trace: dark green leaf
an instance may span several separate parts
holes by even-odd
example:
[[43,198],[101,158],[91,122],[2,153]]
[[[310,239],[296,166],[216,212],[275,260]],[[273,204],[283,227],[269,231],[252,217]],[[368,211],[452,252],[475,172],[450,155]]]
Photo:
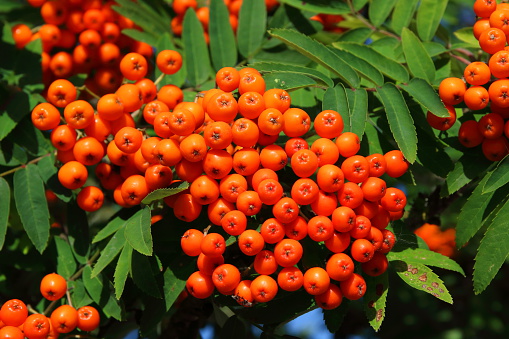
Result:
[[418,139],[418,149],[417,154],[419,163],[433,173],[443,178],[444,178],[454,169],[454,164],[441,143],[437,139],[434,134],[432,136],[423,130],[423,126],[416,119],[416,127]]
[[372,0],[369,8],[369,12],[368,12],[370,20],[372,24],[378,27],[382,25],[385,21],[394,7],[397,0]]
[[107,238],[116,232],[125,225],[128,219],[131,215],[130,214],[128,218],[126,215],[118,214],[114,217],[114,218],[109,221],[96,235],[93,239],[91,243],[96,243],[101,241]]
[[0,177],[0,196],[2,197],[0,200],[0,252],[3,247],[8,224],[9,224],[9,220],[11,197],[11,192],[10,187],[7,181],[2,177]]
[[82,279],[86,290],[94,302],[98,304],[101,302],[101,295],[103,292],[104,284],[102,274],[92,278],[92,270],[90,265],[86,265],[83,270]]
[[44,136],[42,132],[36,128],[32,123],[30,119],[26,118],[19,122],[16,127],[10,135],[9,138],[24,149],[29,153],[35,156],[41,156],[49,153],[55,151],[48,139]]
[[462,269],[460,265],[450,258],[439,253],[424,249],[418,248],[409,248],[399,252],[391,252],[387,254],[387,258],[391,261],[399,260],[411,264],[420,264],[437,267],[457,272],[465,276],[464,270]]
[[76,202],[74,201],[67,204],[68,232],[68,239],[76,259],[81,264],[86,264],[88,261],[90,249],[90,241],[88,220],[86,212],[78,206]]
[[130,272],[133,249],[127,242],[123,248],[118,260],[117,263],[114,274],[114,280],[115,298],[120,299],[124,290],[126,280]]
[[370,81],[374,83],[375,85],[380,86],[384,83],[384,78],[381,72],[375,67],[369,63],[344,50],[332,48],[330,49],[346,63],[352,66],[361,76]]
[[371,327],[376,331],[378,331],[385,317],[385,309],[387,296],[389,287],[388,273],[386,270],[381,276],[374,277],[366,275],[365,278],[367,289],[363,298],[364,304],[364,310]]
[[115,1],[115,5],[111,7],[120,14],[130,19],[135,23],[142,28],[144,32],[147,32],[157,36],[163,32],[167,31],[170,23],[166,14],[162,11],[158,12],[146,3],[142,1],[137,2],[133,2],[129,0],[121,0]]
[[151,214],[150,209],[147,205],[145,208],[139,211],[135,214],[126,222],[125,229],[125,238],[134,249],[140,253],[148,256],[152,255],[153,247],[152,237],[151,232]]
[[436,92],[430,84],[424,80],[419,78],[413,78],[407,83],[401,85],[401,88],[410,94],[415,101],[424,107],[435,115],[439,117],[448,117],[449,115],[448,111],[445,107],[443,103],[440,99]]
[[216,72],[223,67],[237,65],[237,47],[234,33],[229,20],[229,13],[228,9],[223,1],[212,1],[210,4],[210,14],[208,30],[210,38],[210,47],[212,63]]
[[369,46],[357,43],[345,42],[339,42],[331,44],[336,48],[347,51],[362,59],[372,65],[375,65],[385,75],[399,82],[408,82],[409,79],[409,75],[406,69],[399,63],[389,58],[378,52]]
[[350,42],[359,43],[363,44],[373,33],[373,32],[374,31],[369,28],[365,27],[361,27],[357,28],[348,30],[340,35],[338,41],[345,42]]
[[30,111],[31,105],[30,107],[29,96],[26,92],[19,91],[8,97],[6,102],[1,106],[5,107],[0,113],[0,141],[6,137],[16,126]]
[[483,194],[491,192],[503,186],[509,182],[509,157],[505,157],[503,160],[498,163],[496,168],[493,171],[489,173],[489,177],[484,185],[483,190]]
[[428,41],[432,39],[435,34],[438,27],[440,23],[443,18],[444,13],[448,3],[448,0],[422,0],[420,4],[416,19],[417,31],[420,38],[424,41]]
[[203,28],[194,11],[189,9],[184,16],[182,39],[184,47],[184,54],[183,63],[187,73],[187,78],[191,86],[196,87],[203,84],[208,78],[211,73],[210,59],[207,45],[205,41]]
[[478,294],[485,290],[491,282],[502,266],[509,254],[509,201],[506,201],[505,203],[488,226],[488,228],[480,244],[475,260],[473,277],[474,287],[474,292]]
[[141,318],[139,321],[139,331],[140,335],[144,338],[149,338],[154,337],[154,333],[157,333],[158,326],[162,319],[166,316],[164,300],[158,299],[143,295],[143,303],[145,306],[144,310],[142,311]]
[[95,264],[92,273],[92,278],[97,276],[107,266],[117,257],[124,246],[125,242],[126,242],[124,234],[124,229],[119,229],[112,237],[109,241],[105,248],[101,251],[101,255]]
[[315,13],[334,14],[343,14],[351,12],[347,4],[339,1],[319,0],[304,1],[298,0],[280,0],[279,2],[302,10],[311,12]]
[[113,317],[119,321],[123,320],[124,312],[122,304],[114,297],[113,293],[110,293],[110,283],[102,274],[92,277],[92,270],[88,264],[84,269],[82,277],[83,277],[83,282],[86,290],[94,302],[98,304],[107,317]]
[[27,154],[25,150],[18,145],[13,143],[9,138],[4,139],[0,144],[0,166],[4,166],[11,167],[17,166],[21,164],[25,164],[28,160]]
[[166,310],[169,310],[185,287],[187,279],[196,269],[196,264],[194,260],[189,257],[181,257],[174,261],[165,271],[163,275],[163,285],[164,297],[166,306]]
[[479,157],[477,153],[474,154],[470,153],[465,153],[455,164],[454,170],[450,172],[446,179],[446,184],[447,190],[443,190],[442,196],[450,195],[454,193],[477,177],[489,167],[492,163],[484,157]]
[[156,274],[152,267],[151,260],[152,258],[148,257],[137,252],[133,251],[132,253],[131,270],[132,277],[135,284],[144,292],[153,297],[157,298],[161,298],[161,292],[159,288],[158,284],[155,278]]
[[424,79],[430,83],[434,82],[435,76],[435,67],[431,58],[428,54],[422,43],[419,39],[413,32],[406,28],[404,28],[402,32],[402,45],[407,64],[414,77],[418,77]]
[[340,329],[345,317],[349,311],[350,300],[343,298],[342,302],[339,307],[332,310],[322,310],[324,322],[328,330],[332,333],[336,333]]
[[44,185],[39,173],[37,166],[33,164],[29,164],[26,168],[16,171],[14,175],[14,197],[17,210],[19,214],[25,230],[27,234],[37,250],[42,253],[48,244],[50,224],[49,223],[49,212],[45,195]]
[[239,317],[233,314],[226,322],[222,328],[220,332],[219,339],[239,338],[245,338],[248,333],[248,329],[247,324]]
[[291,65],[282,63],[270,62],[258,62],[248,65],[254,68],[263,73],[261,74],[270,73],[275,71],[294,72],[292,73],[302,74],[312,78],[321,82],[329,87],[333,87],[334,85],[333,81],[328,76],[321,72],[317,70],[311,68],[295,65]]
[[264,79],[266,83],[266,88],[269,89],[276,88],[283,89],[287,91],[313,86],[317,86],[317,82],[310,77],[306,75],[291,72],[281,71],[275,71],[264,75]]
[[339,112],[342,117],[345,126],[350,126],[350,117],[349,104],[345,88],[341,83],[332,88],[328,88],[325,93],[322,102],[322,110],[333,110]]
[[243,2],[240,9],[238,20],[237,37],[237,41],[239,52],[247,59],[253,56],[258,49],[260,49],[266,30],[267,13],[265,3],[263,0],[252,0]]
[[154,46],[157,44],[158,38],[159,36],[148,31],[141,31],[137,29],[123,29],[121,34],[125,34],[125,35],[130,37],[135,40],[140,41],[142,41],[149,44],[149,45]]
[[354,133],[358,135],[361,141],[364,134],[366,123],[368,116],[368,95],[366,90],[362,88],[354,90],[347,89],[346,91],[348,102],[349,111],[350,118],[349,131]]
[[41,159],[37,164],[41,176],[44,182],[50,190],[52,190],[59,199],[66,203],[70,201],[72,197],[72,191],[62,186],[58,179],[58,170],[55,165],[55,161],[54,156],[48,156]]
[[399,277],[410,286],[416,289],[423,291],[432,295],[439,299],[451,304],[454,303],[450,294],[440,278],[427,266],[420,264],[408,264],[402,261],[393,261],[392,263]]
[[274,29],[269,32],[272,36],[285,42],[285,43],[310,59],[320,64],[338,76],[346,82],[352,87],[358,87],[360,80],[355,70],[338,57],[330,50],[328,48],[317,41],[293,30],[281,29]]
[[397,144],[407,160],[412,163],[416,160],[417,148],[417,136],[414,124],[404,98],[401,93],[393,83],[386,83],[383,87],[377,88],[377,92],[379,95],[384,106],[389,124],[394,137]]
[[85,288],[83,281],[81,280],[68,281],[68,285],[71,297],[73,307],[78,308],[91,304],[93,301],[88,294]]
[[182,182],[176,187],[164,188],[155,190],[148,194],[142,201],[143,204],[149,204],[153,202],[153,201],[160,200],[164,198],[181,192],[185,190],[189,187],[189,183],[187,182]]
[[398,0],[393,11],[391,25],[392,29],[396,34],[401,35],[403,28],[408,27],[414,15],[419,0]]
[[57,273],[64,277],[64,278],[68,279],[76,272],[77,265],[70,246],[67,241],[59,237],[54,237],[57,251]]
[[114,294],[109,293],[105,302],[103,302],[99,305],[107,317],[112,317],[119,321],[123,321],[125,312],[123,306],[123,304],[112,295]]

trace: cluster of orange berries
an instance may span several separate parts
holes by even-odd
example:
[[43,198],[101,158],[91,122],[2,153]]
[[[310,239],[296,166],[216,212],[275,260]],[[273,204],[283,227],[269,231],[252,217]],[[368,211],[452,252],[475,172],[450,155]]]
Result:
[[456,253],[456,240],[455,242],[456,231],[453,227],[446,230],[441,230],[440,226],[433,224],[426,223],[422,225],[422,226],[415,230],[415,234],[424,240],[428,246],[431,251],[437,252],[441,254],[446,256],[451,257]]
[[[174,0],[172,3],[172,8],[175,14],[171,22],[171,28],[173,33],[177,36],[181,36],[183,29],[183,21],[186,11],[190,8],[195,11],[198,19],[202,25],[206,42],[208,43],[209,41],[208,29],[210,13],[208,1],[203,6],[199,6],[199,1],[195,0]],[[229,22],[234,32],[237,31],[239,12],[243,2],[243,0],[223,0],[227,7],[229,12]],[[276,0],[265,0],[267,11],[271,11],[280,3]]]
[[86,82],[88,87],[97,93],[109,93],[121,84],[122,77],[118,70],[118,65],[122,57],[129,52],[136,52],[143,55],[147,58],[151,58],[153,54],[152,47],[144,42],[137,41],[121,33],[122,29],[131,28],[139,29],[132,21],[113,10],[114,1],[92,0],[28,0],[29,4],[35,7],[40,7],[40,12],[45,24],[32,29],[24,24],[15,25],[12,29],[12,34],[17,47],[22,48],[29,42],[36,39],[40,39],[43,47],[42,58],[43,79],[46,85],[55,79],[68,78],[75,74],[89,74]]
[[[449,111],[449,118],[440,118],[428,113],[428,120],[431,126],[440,130],[447,130],[453,125],[456,119],[456,113],[453,106],[463,102],[471,111],[482,110],[489,106],[490,112],[482,116],[479,121],[469,120],[462,122],[458,133],[459,141],[466,147],[471,148],[481,145],[482,151],[486,158],[492,161],[499,161],[509,153],[509,78],[509,50],[506,37],[509,33],[509,4],[503,3],[497,4],[495,0],[477,0],[474,4],[474,10],[479,19],[473,26],[473,33],[483,51],[491,55],[488,62],[475,61],[466,66],[464,70],[464,80],[454,77],[444,79],[439,86],[439,94]],[[468,88],[464,81],[470,86]]]
[[[100,320],[100,314],[93,306],[86,306],[76,309],[70,305],[64,304],[54,309],[49,317],[43,314],[37,313],[29,314],[29,310],[26,304],[22,301],[18,299],[12,299],[4,302],[0,310],[0,338],[19,339],[54,339],[58,338],[60,334],[70,333],[77,328],[82,331],[92,332],[99,326]],[[52,301],[56,301],[62,298],[67,292],[67,282],[63,277],[55,273],[47,274],[41,281],[40,286],[41,295],[48,300]]]

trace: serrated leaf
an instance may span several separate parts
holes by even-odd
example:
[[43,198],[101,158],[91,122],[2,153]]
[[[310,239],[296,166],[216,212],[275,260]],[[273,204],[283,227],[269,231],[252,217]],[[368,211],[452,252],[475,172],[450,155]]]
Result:
[[384,83],[384,78],[381,72],[375,67],[362,59],[358,58],[354,55],[344,50],[336,49],[331,47],[331,51],[339,57],[346,63],[353,67],[362,77],[374,83],[375,85],[380,86]]
[[507,200],[489,225],[487,230],[479,246],[475,260],[473,278],[474,288],[474,292],[478,294],[485,290],[499,271],[509,254],[509,202]]
[[458,30],[453,33],[455,37],[471,46],[475,48],[479,48],[479,43],[477,39],[475,37],[473,33],[473,28],[471,27],[465,27]]
[[420,38],[424,41],[428,41],[432,39],[435,34],[438,27],[443,17],[446,8],[449,0],[421,0],[419,8],[417,14],[416,21],[417,31]]
[[409,264],[420,264],[437,267],[457,272],[465,276],[464,271],[460,265],[450,258],[439,253],[424,249],[418,248],[409,248],[399,252],[390,252],[386,255],[389,261],[394,261],[398,260],[403,261]]
[[395,5],[397,0],[372,0],[368,12],[371,23],[377,27],[381,26],[385,21],[391,12]]
[[70,201],[72,197],[72,191],[62,186],[58,179],[58,170],[54,162],[54,156],[48,156],[41,159],[37,164],[41,176],[44,182],[50,190],[52,190],[59,199],[66,203]]
[[159,286],[155,278],[157,272],[154,272],[152,268],[151,261],[150,263],[151,258],[134,251],[132,253],[131,270],[131,274],[134,282],[136,286],[149,295],[156,298],[161,298],[161,291],[159,290]]
[[121,33],[133,39],[138,41],[142,41],[154,47],[157,43],[158,39],[159,36],[149,32],[150,31],[141,31],[137,29],[123,29]]
[[55,242],[57,251],[57,273],[64,277],[64,278],[68,279],[75,273],[77,266],[70,244],[65,240],[59,237],[54,237]]
[[130,272],[133,249],[127,242],[123,248],[118,260],[117,263],[114,274],[114,280],[115,298],[120,299],[124,290],[126,280]]
[[312,60],[320,64],[330,71],[338,76],[346,82],[352,87],[358,87],[360,82],[359,77],[353,68],[352,68],[325,46],[317,41],[298,32],[293,30],[283,29],[274,29],[269,32],[271,36],[281,40],[286,44]]
[[126,242],[124,234],[124,229],[122,228],[115,233],[101,252],[101,254],[99,258],[95,264],[92,273],[92,278],[97,277],[102,271],[107,266],[117,257],[124,246],[125,242]]
[[341,304],[336,308],[332,310],[322,310],[323,314],[323,319],[326,326],[330,333],[336,333],[340,329],[345,317],[349,311],[350,300],[343,298]]
[[37,166],[33,164],[29,164],[25,168],[15,172],[13,186],[15,204],[25,230],[28,236],[37,250],[42,253],[48,244],[50,225],[49,220],[50,216],[46,199],[43,181],[39,174]]
[[434,81],[436,72],[434,64],[420,40],[413,32],[406,28],[403,28],[401,37],[403,52],[405,56],[408,67],[413,76],[421,78],[431,83]]
[[391,263],[399,277],[410,286],[418,290],[428,293],[441,300],[451,304],[453,303],[452,297],[440,278],[427,266],[420,264],[408,264],[402,261],[393,261]]
[[204,36],[204,31],[202,26],[196,15],[195,11],[189,9],[184,16],[183,27],[182,40],[184,48],[184,54],[183,63],[187,73],[187,80],[189,81],[190,85],[196,87],[204,83],[209,77],[211,70],[209,53]]
[[394,8],[392,15],[391,25],[392,29],[396,34],[401,35],[403,28],[408,27],[413,17],[417,7],[419,0],[398,0]]
[[67,204],[68,232],[68,240],[73,252],[75,259],[82,265],[88,262],[90,251],[90,241],[88,220],[86,212],[77,205],[76,201],[72,201]]
[[132,212],[126,215],[125,210],[122,210],[114,216],[103,228],[102,227],[93,239],[91,243],[96,243],[103,240],[107,238],[116,232],[122,227],[124,226],[127,221],[132,216]]
[[335,85],[335,87],[327,89],[322,100],[322,110],[334,110],[338,112],[342,116],[345,129],[351,127],[350,116],[350,112],[348,99],[346,94],[346,90],[342,84]]
[[123,306],[123,304],[112,295],[114,294],[108,294],[107,297],[106,301],[99,304],[100,307],[107,317],[112,317],[117,320],[119,321],[123,321],[125,312]]
[[453,170],[449,174],[446,179],[446,186],[447,190],[444,190],[443,196],[452,194],[456,192],[474,179],[487,169],[493,163],[483,157],[479,157],[478,154],[464,153],[457,161]]
[[0,251],[2,250],[5,240],[5,238],[9,221],[10,208],[11,198],[11,192],[10,187],[7,181],[2,177],[0,177],[0,196],[2,197],[0,200]]
[[493,171],[488,174],[488,179],[484,185],[483,190],[483,194],[491,192],[503,186],[509,182],[509,157],[506,156],[503,160],[498,163],[496,167]]
[[315,13],[334,14],[345,14],[350,12],[348,5],[342,2],[338,1],[328,1],[318,0],[312,1],[290,0],[279,0],[279,2],[302,10],[311,12]]
[[5,107],[0,113],[0,141],[4,139],[16,126],[30,111],[30,104],[29,100],[30,96],[24,91],[20,91],[14,93],[14,94],[5,98],[6,102],[4,103]]
[[101,296],[103,292],[104,283],[103,282],[103,276],[99,275],[95,277],[92,277],[92,269],[90,265],[86,265],[83,270],[82,279],[86,290],[94,302],[98,304],[101,302]]
[[166,307],[166,311],[169,310],[185,287],[188,278],[196,269],[196,264],[194,258],[185,256],[176,259],[163,273],[163,288],[164,296]]
[[150,6],[143,1],[137,2],[133,2],[129,0],[121,0],[115,1],[115,5],[111,8],[118,13],[130,19],[145,31],[157,36],[163,32],[167,31],[170,23],[167,16],[163,14],[165,11],[157,12]]
[[254,68],[261,72],[265,75],[265,73],[270,73],[276,71],[290,72],[305,75],[321,82],[329,87],[333,87],[334,85],[333,81],[328,76],[321,72],[317,70],[311,68],[295,65],[291,65],[282,63],[270,62],[258,62],[248,65]]
[[228,9],[223,1],[212,1],[210,4],[210,13],[208,31],[210,39],[210,47],[212,63],[215,71],[217,71],[223,67],[231,66],[237,64],[237,47],[234,33],[229,20],[229,13]]
[[365,27],[361,27],[357,28],[348,30],[340,35],[339,39],[336,41],[345,42],[350,42],[359,43],[363,44],[373,33],[373,32],[374,31],[369,28]]
[[124,231],[125,238],[134,249],[140,253],[148,256],[152,255],[153,248],[153,244],[151,230],[151,214],[150,209],[147,205],[145,208],[141,210],[136,213],[128,220],[125,225],[125,233]]
[[157,189],[148,194],[142,201],[143,204],[149,204],[157,200],[160,200],[164,198],[181,192],[189,188],[189,183],[187,182],[182,182],[176,187],[165,188]]
[[372,328],[376,331],[378,331],[385,317],[385,309],[387,296],[389,287],[388,272],[386,271],[381,275],[374,277],[366,275],[364,278],[368,287],[363,298],[364,304],[364,310],[367,318]]
[[306,75],[291,72],[281,71],[275,71],[264,75],[264,79],[266,83],[266,89],[278,88],[288,91],[296,90],[296,89],[314,86],[318,83],[310,77]]
[[337,42],[332,44],[333,47],[347,51],[360,58],[372,65],[376,65],[379,70],[388,77],[400,82],[408,82],[409,78],[408,71],[399,63],[383,55],[369,46],[357,43],[347,42]]
[[362,140],[364,133],[367,120],[368,116],[368,95],[366,90],[362,88],[354,90],[347,89],[346,93],[348,101],[349,113],[350,117],[349,122],[349,131],[354,133],[358,135],[360,140]]
[[407,160],[411,163],[415,162],[417,151],[417,135],[413,120],[407,106],[404,98],[401,93],[393,83],[387,83],[382,87],[377,88],[377,91],[384,106],[391,131],[398,146]]
[[263,0],[252,0],[243,2],[241,6],[238,18],[237,39],[238,49],[241,55],[248,59],[253,56],[253,55],[261,46],[266,30],[267,13],[265,3]]
[[93,301],[86,291],[84,284],[82,280],[75,280],[73,281],[68,281],[68,286],[71,297],[73,307],[77,309],[84,306],[88,305],[93,302]]
[[448,111],[445,107],[443,103],[440,99],[437,93],[429,83],[422,79],[418,78],[413,78],[407,83],[401,85],[401,88],[407,92],[416,102],[424,107],[429,111],[435,115],[439,117],[448,117],[449,115]]

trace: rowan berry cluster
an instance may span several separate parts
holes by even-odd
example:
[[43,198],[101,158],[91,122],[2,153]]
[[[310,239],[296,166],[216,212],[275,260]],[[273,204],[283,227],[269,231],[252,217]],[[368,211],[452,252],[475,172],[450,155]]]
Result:
[[[0,309],[0,338],[21,339],[56,339],[61,334],[69,333],[77,329],[88,332],[93,331],[99,326],[100,320],[100,314],[93,306],[84,306],[77,309],[68,304],[64,304],[53,309],[49,317],[44,314],[38,313],[33,313],[29,315],[29,310],[26,304],[22,301],[18,299],[12,299],[5,302]],[[67,280],[55,272],[47,275],[41,280],[40,289],[42,296],[48,300],[52,301],[56,301],[62,298],[67,292]]]
[[430,250],[441,254],[449,257],[453,256],[456,252],[456,244],[455,239],[456,235],[456,231],[453,227],[446,230],[441,230],[440,226],[433,224],[425,223],[420,227],[415,230],[415,234],[422,238],[428,246]]
[[24,24],[15,25],[12,29],[13,38],[18,48],[22,48],[29,42],[36,39],[40,39],[42,43],[42,59],[43,81],[47,85],[56,79],[68,78],[76,74],[88,74],[86,84],[94,92],[100,94],[112,92],[122,83],[122,76],[117,68],[122,57],[129,52],[136,52],[150,59],[153,54],[152,47],[146,43],[135,40],[120,32],[124,29],[139,29],[131,20],[119,14],[112,7],[115,1],[89,0],[28,0],[33,7],[40,7],[40,13],[44,23],[37,27],[31,28]]
[[471,63],[465,67],[463,79],[452,77],[444,79],[439,86],[439,93],[440,97],[447,107],[450,116],[446,118],[440,118],[428,112],[428,121],[432,127],[442,131],[450,128],[456,120],[456,114],[454,106],[463,102],[472,111],[482,110],[489,107],[489,113],[484,114],[478,121],[472,119],[462,122],[458,134],[459,140],[464,147],[471,148],[481,145],[482,151],[486,158],[492,161],[498,161],[504,158],[509,152],[509,79],[509,49],[506,37],[509,33],[509,4],[504,3],[498,4],[493,0],[476,0],[473,7],[478,19],[473,27],[473,33],[483,51],[491,55],[488,62],[476,61]]

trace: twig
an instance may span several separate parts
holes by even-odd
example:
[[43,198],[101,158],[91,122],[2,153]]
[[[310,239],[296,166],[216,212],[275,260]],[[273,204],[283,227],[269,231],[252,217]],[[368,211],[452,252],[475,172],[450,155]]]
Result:
[[27,167],[30,164],[34,164],[38,162],[44,158],[53,154],[53,151],[52,153],[48,153],[44,155],[34,159],[25,164],[23,164],[15,168],[9,170],[2,173],[0,173],[0,177],[3,177],[13,173],[17,171]]

